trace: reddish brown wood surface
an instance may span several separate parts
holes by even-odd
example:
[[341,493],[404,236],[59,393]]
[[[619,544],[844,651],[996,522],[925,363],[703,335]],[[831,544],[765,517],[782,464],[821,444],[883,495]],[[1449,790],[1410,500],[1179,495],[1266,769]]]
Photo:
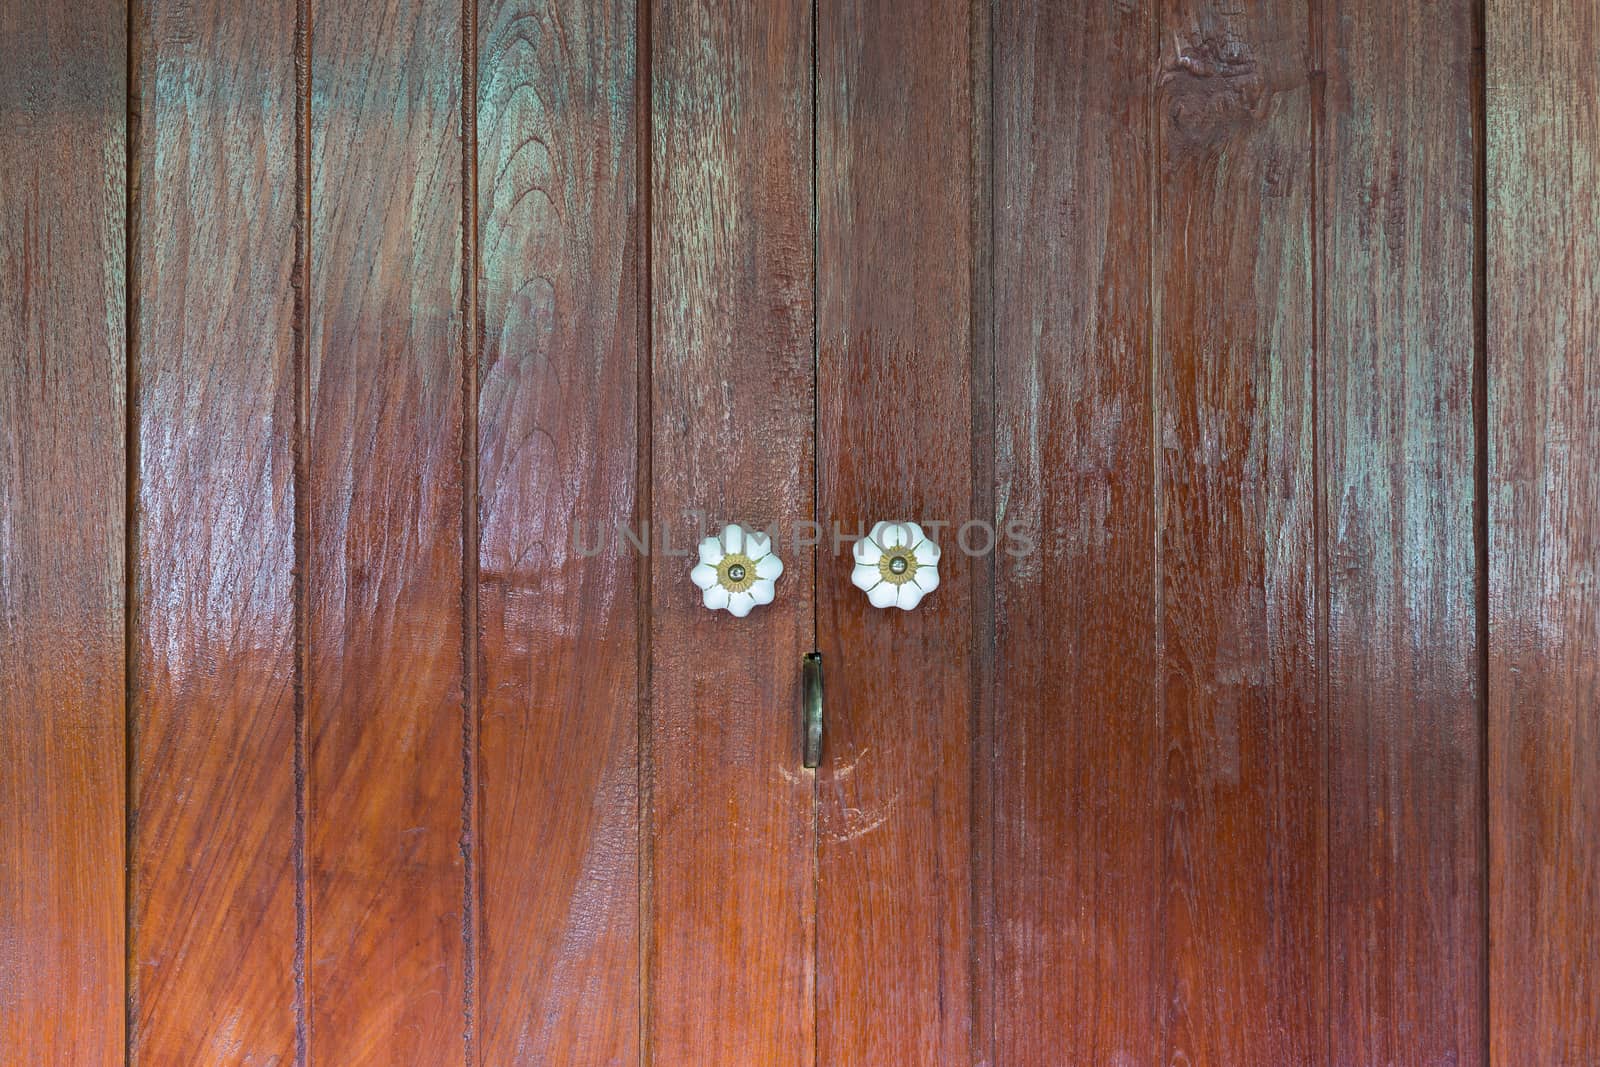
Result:
[[994,126],[997,519],[1028,532],[1034,551],[999,555],[996,654],[994,937],[996,1063],[1150,1064],[1162,1061],[1160,894],[1163,748],[1156,706],[1156,589],[1151,409],[1151,44],[1155,30],[1148,6],[1042,2],[996,8]]
[[[647,1038],[655,1067],[713,1064],[811,1065],[814,1061],[814,774],[801,768],[799,666],[813,639],[812,554],[793,550],[788,532],[812,516],[813,331],[810,5],[789,0],[731,6],[706,0],[659,0],[651,9],[652,517],[657,550],[651,565],[648,887]],[[669,534],[675,551],[693,553],[696,509],[716,528],[731,520],[778,531],[775,546],[785,565],[774,602],[741,619],[707,611],[688,577],[694,558],[660,550]]]
[[1244,8],[1202,0],[1164,7],[1158,101],[1160,149],[1155,197],[1158,231],[1155,426],[1161,600],[1159,604],[1166,839],[1161,871],[1166,1014],[1164,1062],[1245,1065],[1317,1064],[1324,1061],[1325,887],[1323,729],[1317,693],[1312,382],[1310,95],[1304,6],[1277,0]]
[[961,0],[914,6],[870,0],[837,0],[817,7],[818,357],[818,514],[846,531],[869,531],[877,521],[922,521],[941,545],[940,584],[915,610],[876,609],[852,583],[850,546],[834,553],[830,537],[818,557],[818,636],[827,675],[826,757],[818,775],[818,956],[817,1055],[819,1063],[952,1064],[974,1055],[972,706],[976,616],[986,608],[971,593],[971,561],[957,547],[957,532],[973,512],[973,391],[990,387],[972,374],[971,287],[975,143],[970,4]]
[[[0,1052],[3,1063],[634,1064],[1588,1064],[1600,1042],[1599,678],[1593,570],[1600,545],[1600,290],[1597,15],[1577,0],[1400,0],[937,3],[504,0],[235,4],[211,0],[48,6],[4,0],[0,14]],[[875,611],[849,583],[849,554],[791,542],[809,518],[864,529],[880,518],[943,522],[943,585],[914,613]],[[786,568],[775,603],[742,620],[706,612],[687,576],[701,521],[774,526]],[[828,728],[820,773],[800,768],[800,654],[826,652]],[[1011,522],[1033,551],[969,560],[955,530],[968,517]],[[615,527],[646,516],[655,554],[640,556]]]
[[1483,1064],[1483,801],[1474,424],[1476,156],[1472,4],[1429,5],[1345,0],[1321,5],[1318,31],[1327,78],[1319,122],[1319,401],[1326,571],[1326,685],[1329,740],[1329,1061],[1340,1064]]
[[0,1059],[23,1064],[110,1064],[122,1062],[124,1003],[124,856],[125,230],[125,24],[121,6],[98,1],[62,6],[7,3],[0,7],[0,399]]
[[308,466],[306,713],[309,740],[311,1061],[334,1064],[461,1064],[465,1058],[467,934],[463,908],[471,840],[463,841],[463,347],[461,342],[462,150],[458,134],[462,59],[459,5],[441,0],[388,0],[370,5],[318,5],[312,47],[310,392]]
[[292,4],[156,3],[143,8],[140,84],[138,397],[137,574],[140,604],[131,712],[136,716],[137,825],[131,925],[137,1019],[129,1055],[145,1064],[294,1062],[297,1046],[294,703],[294,465],[295,11]]
[[1600,265],[1600,69],[1600,14],[1592,4],[1563,0],[1493,1],[1488,6],[1488,360],[1489,654],[1491,1050],[1494,1064],[1578,1064],[1592,1061],[1600,1042],[1600,758],[1600,599],[1594,583],[1600,540],[1600,292],[1596,280]]
[[480,8],[478,155],[483,342],[479,410],[483,710],[481,765],[482,884],[481,1063],[635,1064],[639,1061],[638,892],[638,584],[641,561],[616,531],[636,518],[638,477],[637,170],[634,5],[505,0]]

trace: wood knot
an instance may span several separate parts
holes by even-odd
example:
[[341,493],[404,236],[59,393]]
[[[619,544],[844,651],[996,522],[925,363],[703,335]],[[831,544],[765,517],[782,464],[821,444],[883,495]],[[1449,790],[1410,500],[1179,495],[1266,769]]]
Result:
[[1230,34],[1213,34],[1180,46],[1176,55],[1163,65],[1159,79],[1168,137],[1181,146],[1200,146],[1225,138],[1232,130],[1249,124],[1259,115],[1267,95],[1259,64],[1249,45]]

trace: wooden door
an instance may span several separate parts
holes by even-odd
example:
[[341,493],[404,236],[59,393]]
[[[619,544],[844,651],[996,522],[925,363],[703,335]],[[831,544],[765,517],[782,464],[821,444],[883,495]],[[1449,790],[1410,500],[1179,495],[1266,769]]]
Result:
[[[0,4],[0,1064],[1116,1065],[1587,1064],[1600,1040],[1600,795],[1596,505],[1600,449],[1596,13],[1576,0],[1392,2],[717,0],[146,0]],[[732,521],[772,529],[785,567],[774,602],[741,619],[705,610],[688,576],[699,536]],[[876,610],[851,583],[850,537],[898,519],[922,521],[941,544],[940,587],[913,611]],[[820,767],[802,765],[801,656],[824,658],[826,726]]]

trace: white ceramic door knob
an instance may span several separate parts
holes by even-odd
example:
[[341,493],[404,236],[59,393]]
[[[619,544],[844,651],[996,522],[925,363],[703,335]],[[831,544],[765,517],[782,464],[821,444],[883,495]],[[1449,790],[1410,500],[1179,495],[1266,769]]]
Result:
[[783,571],[783,563],[772,550],[770,540],[766,535],[733,524],[723,527],[718,535],[705,538],[699,545],[699,561],[691,571],[691,580],[701,589],[704,606],[712,610],[725,610],[738,617],[745,617],[756,605],[770,603],[775,597],[775,583]]
[[871,604],[879,608],[897,607],[909,611],[939,585],[938,564],[941,553],[938,545],[914,522],[878,522],[866,539],[856,541],[854,548],[855,565],[852,574],[852,583],[865,592]]

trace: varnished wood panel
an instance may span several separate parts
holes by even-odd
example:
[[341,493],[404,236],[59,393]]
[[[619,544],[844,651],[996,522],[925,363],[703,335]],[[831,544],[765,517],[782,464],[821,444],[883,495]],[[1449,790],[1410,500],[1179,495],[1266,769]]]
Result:
[[996,652],[994,935],[996,1063],[1150,1064],[1161,1062],[1161,871],[1163,754],[1156,700],[1156,600],[1151,369],[1151,5],[1040,1],[996,8],[994,121],[997,524],[1015,524],[1037,543],[1032,551],[999,556]]
[[1165,1062],[1310,1065],[1325,1062],[1325,868],[1323,725],[1318,702],[1312,392],[1311,121],[1306,8],[1283,0],[1247,6],[1187,0],[1163,7],[1158,98],[1160,153],[1155,194],[1158,237],[1155,424],[1160,636],[1166,842],[1161,872],[1165,971]]
[[[874,608],[850,580],[853,562],[849,544],[833,552],[831,533],[818,557],[817,608],[828,695],[824,762],[818,774],[818,1063],[971,1063],[974,1047],[972,707],[977,603],[970,582],[975,561],[958,550],[956,533],[973,512],[973,389],[987,390],[990,378],[974,381],[971,344],[975,109],[971,37],[973,11],[965,0],[914,6],[876,0],[826,0],[817,6],[818,380],[818,512],[825,522],[865,533],[878,521],[922,521],[943,550],[939,586],[913,611]],[[983,535],[968,530],[969,543],[983,547]]]
[[140,604],[132,711],[137,717],[137,822],[132,924],[138,1012],[131,1053],[142,1063],[290,1063],[297,1050],[294,698],[294,482],[295,4],[156,1],[143,6],[139,234],[137,569]]
[[1600,228],[1600,10],[1580,0],[1492,0],[1488,5],[1488,360],[1489,654],[1491,1050],[1494,1064],[1578,1064],[1592,1061],[1600,1041],[1600,741],[1600,592],[1595,585],[1600,533]]
[[[1598,16],[1577,0],[1488,0],[1486,41],[1470,1],[1039,2],[391,0],[360,4],[188,0],[42,5],[0,2],[0,1059],[8,1063],[888,1063],[1485,1064],[1586,1064],[1598,1043],[1600,615],[1594,606],[1600,408]],[[849,583],[849,552],[790,543],[797,521],[864,529],[879,518],[943,521],[944,583],[916,613],[875,612]],[[776,603],[743,620],[706,613],[687,577],[700,518],[775,526],[787,568]],[[817,642],[827,655],[829,725],[819,774],[800,768],[799,656]],[[955,534],[966,517],[1016,524],[1032,551],[968,560]],[[648,559],[615,530],[651,518]]]
[[306,697],[309,741],[311,1061],[332,1064],[461,1064],[465,1059],[467,941],[463,901],[471,846],[464,824],[463,471],[463,350],[461,333],[462,149],[460,142],[461,8],[445,0],[384,0],[370,4],[323,3],[315,9],[312,47],[310,408],[308,454]]
[[[788,532],[812,515],[813,316],[811,5],[790,0],[732,5],[710,0],[656,0],[651,13],[652,522],[649,745],[647,1039],[655,1066],[715,1064],[811,1065],[814,1061],[814,774],[801,768],[799,666],[813,639],[811,552],[793,550]],[[697,509],[714,530],[730,520],[777,531],[774,545],[785,565],[774,602],[741,619],[707,611],[691,581]]]
[[1318,387],[1327,586],[1325,667],[1329,748],[1329,1058],[1339,1064],[1483,1063],[1483,867],[1478,556],[1475,529],[1475,185],[1474,22],[1471,4],[1328,0],[1319,5],[1320,46],[1327,77],[1319,125],[1320,330]]
[[638,584],[641,561],[616,531],[636,519],[638,421],[636,15],[634,3],[503,0],[480,7],[478,155],[483,331],[479,408],[483,710],[480,788],[483,863],[481,1063],[637,1064],[638,1060]]
[[0,581],[0,1058],[24,1065],[107,1065],[122,1062],[124,1019],[124,832],[125,204],[125,14],[122,4],[91,0],[61,5],[10,2],[0,9]]

